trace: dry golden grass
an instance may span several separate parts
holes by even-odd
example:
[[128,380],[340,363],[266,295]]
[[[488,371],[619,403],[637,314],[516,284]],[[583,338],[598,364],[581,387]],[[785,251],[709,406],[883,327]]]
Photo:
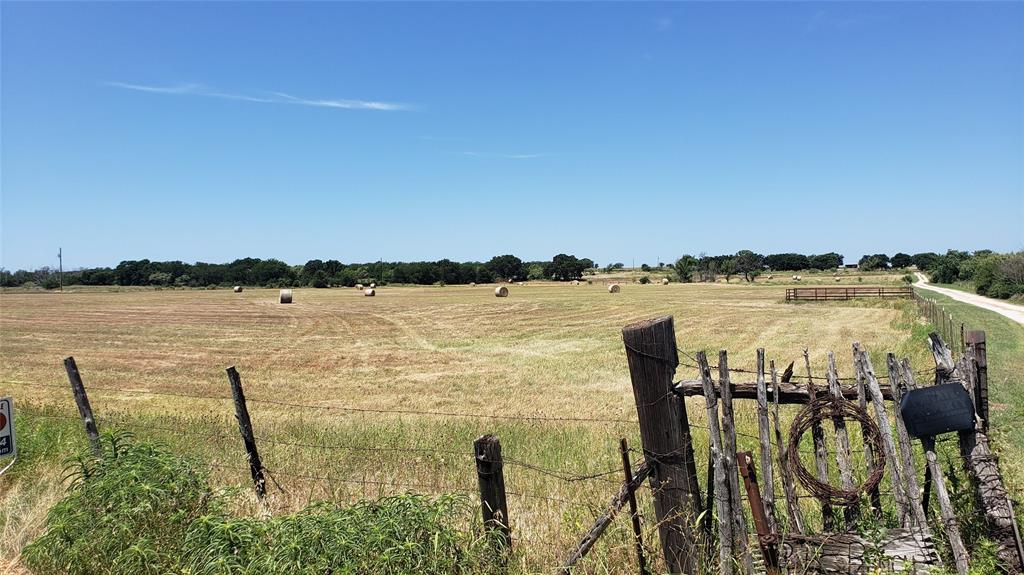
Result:
[[[845,302],[785,304],[781,287],[718,284],[624,285],[621,294],[609,294],[602,283],[576,286],[538,282],[510,288],[509,298],[494,298],[493,286],[380,288],[373,299],[354,289],[298,289],[292,305],[277,304],[277,290],[128,291],[0,295],[0,395],[12,394],[40,417],[54,415],[53,425],[76,425],[61,359],[72,354],[77,359],[101,427],[121,426],[163,440],[213,463],[214,479],[222,485],[245,485],[244,455],[234,427],[230,401],[186,398],[138,392],[162,392],[230,397],[225,366],[237,365],[249,398],[332,407],[627,420],[623,423],[536,421],[370,413],[292,408],[253,401],[250,407],[266,464],[286,491],[272,490],[274,511],[296,509],[311,499],[369,497],[400,491],[476,490],[471,440],[486,432],[499,434],[507,457],[545,467],[592,474],[617,468],[617,438],[626,436],[636,445],[635,411],[620,333],[622,326],[644,317],[674,315],[678,346],[685,351],[729,349],[732,367],[753,368],[756,348],[764,346],[781,369],[810,347],[815,371],[823,375],[827,350],[836,351],[842,375],[850,376],[850,343],[862,341],[882,370],[884,351],[898,352],[923,368],[931,365],[921,342],[912,340],[913,315],[907,302]],[[521,572],[547,571],[557,562],[615,491],[618,474],[585,482],[569,482],[511,463],[506,472],[510,505]],[[627,522],[619,521],[589,561],[594,572],[615,572],[631,562]],[[703,401],[689,401],[699,468],[707,461]],[[752,406],[741,401],[737,406],[740,433],[757,433]],[[292,445],[415,448],[455,453],[328,449]],[[741,436],[740,448],[757,450],[756,440]],[[678,377],[695,377],[695,371],[681,366]],[[0,484],[3,501],[17,490]],[[128,393],[99,390],[104,387],[132,390]]]

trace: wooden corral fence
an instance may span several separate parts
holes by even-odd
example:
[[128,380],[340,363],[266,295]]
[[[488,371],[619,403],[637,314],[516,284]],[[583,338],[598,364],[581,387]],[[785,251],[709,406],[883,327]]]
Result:
[[914,293],[912,287],[852,286],[850,287],[820,287],[790,288],[786,289],[786,301],[821,301],[848,300],[856,298],[868,298],[901,299],[914,297]]
[[[908,360],[885,355],[885,375],[877,373],[866,348],[852,344],[853,376],[841,378],[832,352],[824,374],[813,374],[808,351],[780,372],[759,348],[753,370],[730,368],[728,352],[720,351],[714,366],[702,351],[691,356],[677,348],[673,318],[663,317],[627,325],[622,333],[636,407],[641,445],[639,451],[620,442],[622,468],[582,475],[503,457],[499,438],[485,433],[471,446],[478,486],[457,489],[479,493],[483,526],[496,535],[495,553],[506,559],[514,543],[514,498],[525,496],[557,501],[545,495],[506,491],[505,474],[512,465],[573,482],[622,477],[608,505],[565,556],[557,572],[570,575],[628,504],[639,574],[651,573],[649,553],[643,541],[637,495],[649,487],[665,570],[672,573],[695,573],[709,565],[724,575],[766,572],[853,574],[881,572],[924,572],[942,563],[937,538],[947,539],[956,572],[966,575],[972,559],[949,494],[952,481],[972,486],[976,511],[988,537],[996,543],[1001,568],[1008,573],[1022,573],[1024,553],[1011,502],[987,437],[987,358],[984,332],[970,332],[957,361],[937,332],[928,337],[935,369],[913,371]],[[255,435],[246,401],[294,407],[385,413],[522,420],[607,421],[567,417],[428,412],[296,404],[267,399],[246,399],[237,369],[227,369],[232,396],[186,396],[231,401],[249,467],[226,467],[248,475],[259,501],[267,497],[268,477],[292,475],[285,471],[268,472],[256,443],[273,440]],[[955,429],[955,438],[941,429],[915,436],[922,416],[905,410],[920,381],[922,388],[967,395],[967,425]],[[78,409],[89,440],[97,446],[98,428],[77,364],[71,357],[64,362]],[[958,442],[961,465],[943,469],[936,453],[936,434]],[[748,435],[736,429],[735,402],[751,401],[759,433]],[[708,470],[697,471],[691,429],[708,432]],[[686,397],[701,399],[708,419],[706,427],[689,422]],[[788,403],[801,408],[787,429],[781,425],[780,406]],[[679,365],[698,370],[698,379],[675,380]],[[757,444],[757,452],[739,451],[740,436]],[[451,490],[451,486],[414,485],[380,482],[391,486]],[[805,517],[802,499],[816,500],[814,517]],[[856,529],[864,518],[874,522],[873,536]],[[429,451],[447,455],[456,453],[448,446]],[[634,465],[629,453],[636,451],[644,457]],[[105,391],[135,393],[131,390],[99,388]],[[342,450],[346,446],[312,446]],[[932,406],[941,417],[943,405]]]
[[966,345],[966,333],[970,330],[964,323],[957,321],[951,313],[945,311],[935,300],[924,297],[919,291],[915,290],[913,296],[922,315],[931,323],[946,342],[959,342],[960,349]]

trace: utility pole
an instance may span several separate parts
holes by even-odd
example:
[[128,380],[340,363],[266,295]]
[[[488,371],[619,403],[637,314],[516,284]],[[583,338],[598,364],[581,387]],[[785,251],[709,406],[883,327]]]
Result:
[[63,292],[63,279],[62,256],[62,248],[59,247],[58,252],[59,267],[59,271],[60,291]]

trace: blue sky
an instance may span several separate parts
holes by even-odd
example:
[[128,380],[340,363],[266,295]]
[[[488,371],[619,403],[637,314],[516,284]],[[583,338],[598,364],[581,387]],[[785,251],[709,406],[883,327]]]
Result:
[[0,8],[0,174],[2,222],[0,264],[12,269],[54,264],[58,245],[64,248],[67,267],[113,265],[124,258],[224,262],[241,257],[276,257],[295,264],[314,258],[354,261],[439,259],[484,260],[502,252],[542,260],[562,251],[598,261],[653,262],[691,253],[840,251],[851,261],[865,253],[1024,248],[1024,3],[178,3],[1,3]]

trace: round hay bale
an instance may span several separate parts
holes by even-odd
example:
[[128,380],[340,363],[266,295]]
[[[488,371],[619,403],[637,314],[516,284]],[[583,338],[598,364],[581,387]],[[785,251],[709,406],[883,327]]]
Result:
[[470,287],[476,287],[476,283],[475,282],[471,282],[470,285]]
[[524,282],[517,282],[516,285],[519,286],[523,286],[524,284]]
[[374,289],[376,288],[376,284],[374,283],[370,283],[369,287],[372,289]]
[[363,290],[364,288],[363,284],[359,283],[358,282],[355,286],[356,289],[359,290]]
[[573,280],[571,283],[571,285],[576,286],[580,285],[580,284],[579,280]]
[[662,283],[662,285],[669,285],[670,281],[668,278],[663,278]]
[[371,297],[375,296],[375,289],[372,287],[364,290],[364,296]]
[[799,280],[799,277],[797,275],[793,275],[792,278],[792,280],[797,281]]
[[243,287],[241,286],[234,286],[233,289],[234,293],[242,293],[243,291]]
[[767,277],[768,281],[769,280],[773,279],[773,275],[772,274],[768,274]]
[[835,281],[838,282],[842,281],[841,280],[841,278],[837,277],[835,277]]
[[797,280],[795,281],[801,281],[802,279],[803,278],[799,275],[797,275],[795,279]]
[[504,286],[500,286],[495,289],[495,296],[498,297],[507,297],[509,294],[509,290]]
[[608,292],[611,293],[619,293],[620,291],[620,286],[617,284],[610,284],[608,287]]
[[279,302],[282,304],[291,304],[293,299],[293,293],[291,289],[281,289],[279,295]]

